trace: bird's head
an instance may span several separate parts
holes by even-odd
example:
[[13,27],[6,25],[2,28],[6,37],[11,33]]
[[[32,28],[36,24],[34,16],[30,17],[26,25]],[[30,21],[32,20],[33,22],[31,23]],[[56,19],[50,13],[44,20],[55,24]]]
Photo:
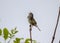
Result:
[[28,16],[28,19],[32,19],[33,17],[33,13],[31,11]]

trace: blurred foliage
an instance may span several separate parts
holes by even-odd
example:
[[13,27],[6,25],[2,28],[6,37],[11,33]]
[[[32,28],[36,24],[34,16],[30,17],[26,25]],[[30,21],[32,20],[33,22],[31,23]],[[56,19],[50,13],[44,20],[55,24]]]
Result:
[[8,32],[7,28],[4,28],[3,31],[3,36],[5,40],[8,39],[9,30]]
[[37,43],[36,40],[32,40],[33,43]]
[[17,32],[16,28],[12,29],[11,32],[12,34],[16,34],[18,31]]
[[2,34],[2,29],[0,29],[0,37]]
[[16,38],[14,41],[14,43],[20,43],[20,38]]
[[[4,28],[2,32],[2,29],[0,29],[0,36],[4,36],[3,37],[6,41],[9,37],[11,40],[13,36],[16,36],[14,35],[18,32],[15,27],[14,29],[13,29],[9,32],[7,28]],[[9,42],[10,42],[10,41],[9,40]]]
[[16,28],[15,28],[10,31],[12,32],[9,32],[9,38],[12,38],[14,35],[15,37],[15,35],[18,31],[17,32]]
[[16,38],[14,41],[14,43],[20,43],[21,40],[25,38]]
[[25,43],[30,43],[30,39],[28,37],[25,41]]
[[[4,36],[2,37],[6,40],[5,41],[9,38],[11,39],[7,42],[10,43],[11,40],[16,34],[18,32],[16,28],[15,28],[10,31],[9,32],[8,28],[4,28],[2,29],[4,30],[0,29],[0,36]],[[13,43],[20,43],[22,39],[23,40],[25,38],[15,38],[15,40],[13,40]],[[30,43],[31,39],[30,41],[30,38],[27,38],[24,43]],[[31,41],[34,43],[36,43],[36,41],[34,40]],[[0,43],[1,43],[1,42],[0,41]]]
[[[30,43],[31,42],[30,38],[27,38],[25,41],[25,43]],[[36,40],[32,40],[33,43],[36,43]]]
[[0,43],[1,43],[1,42],[0,41]]

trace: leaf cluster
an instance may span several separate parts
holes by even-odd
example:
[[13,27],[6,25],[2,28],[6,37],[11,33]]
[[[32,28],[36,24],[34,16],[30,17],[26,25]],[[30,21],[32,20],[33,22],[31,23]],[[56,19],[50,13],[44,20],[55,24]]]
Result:
[[[9,32],[8,28],[4,28],[2,29],[4,30],[0,29],[0,36],[2,36],[3,37],[5,41],[9,38],[12,39],[18,31],[15,29],[17,28],[15,28],[10,31]],[[23,40],[25,38],[15,38],[15,40],[13,40],[13,43],[20,43],[22,39]],[[31,42],[30,38],[26,38],[24,42],[25,43],[30,43]],[[34,43],[36,43],[36,41],[34,40],[31,41]],[[8,43],[10,43],[11,40],[9,40]],[[1,43],[1,42],[0,41],[0,43]]]
[[5,28],[2,29],[4,30],[0,29],[0,36],[1,36],[5,39],[3,40],[7,40],[9,37],[10,39],[15,36],[15,34],[19,31],[15,30],[17,29],[15,28],[10,31],[9,32],[8,28],[5,27]]

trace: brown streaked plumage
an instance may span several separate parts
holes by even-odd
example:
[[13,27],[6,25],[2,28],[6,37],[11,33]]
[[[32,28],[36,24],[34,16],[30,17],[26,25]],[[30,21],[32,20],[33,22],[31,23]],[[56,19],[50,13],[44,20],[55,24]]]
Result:
[[40,32],[39,26],[38,28],[37,23],[33,16],[33,13],[31,11],[28,16],[28,21],[30,24],[31,25],[37,27]]

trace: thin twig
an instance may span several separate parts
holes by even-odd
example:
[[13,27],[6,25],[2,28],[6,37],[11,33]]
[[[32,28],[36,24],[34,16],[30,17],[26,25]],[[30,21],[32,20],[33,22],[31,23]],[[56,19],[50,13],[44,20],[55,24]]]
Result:
[[13,38],[15,35],[13,37],[12,36],[8,42],[9,43],[10,43],[10,42]]
[[54,32],[51,43],[55,42],[54,41],[57,28],[59,20],[60,14],[60,6],[59,8],[59,12],[58,16],[57,21]]
[[30,37],[31,43],[32,43],[32,31],[31,33],[32,29],[31,24],[30,26]]
[[10,42],[12,38],[9,38],[11,39],[7,42],[9,43],[10,43]]

